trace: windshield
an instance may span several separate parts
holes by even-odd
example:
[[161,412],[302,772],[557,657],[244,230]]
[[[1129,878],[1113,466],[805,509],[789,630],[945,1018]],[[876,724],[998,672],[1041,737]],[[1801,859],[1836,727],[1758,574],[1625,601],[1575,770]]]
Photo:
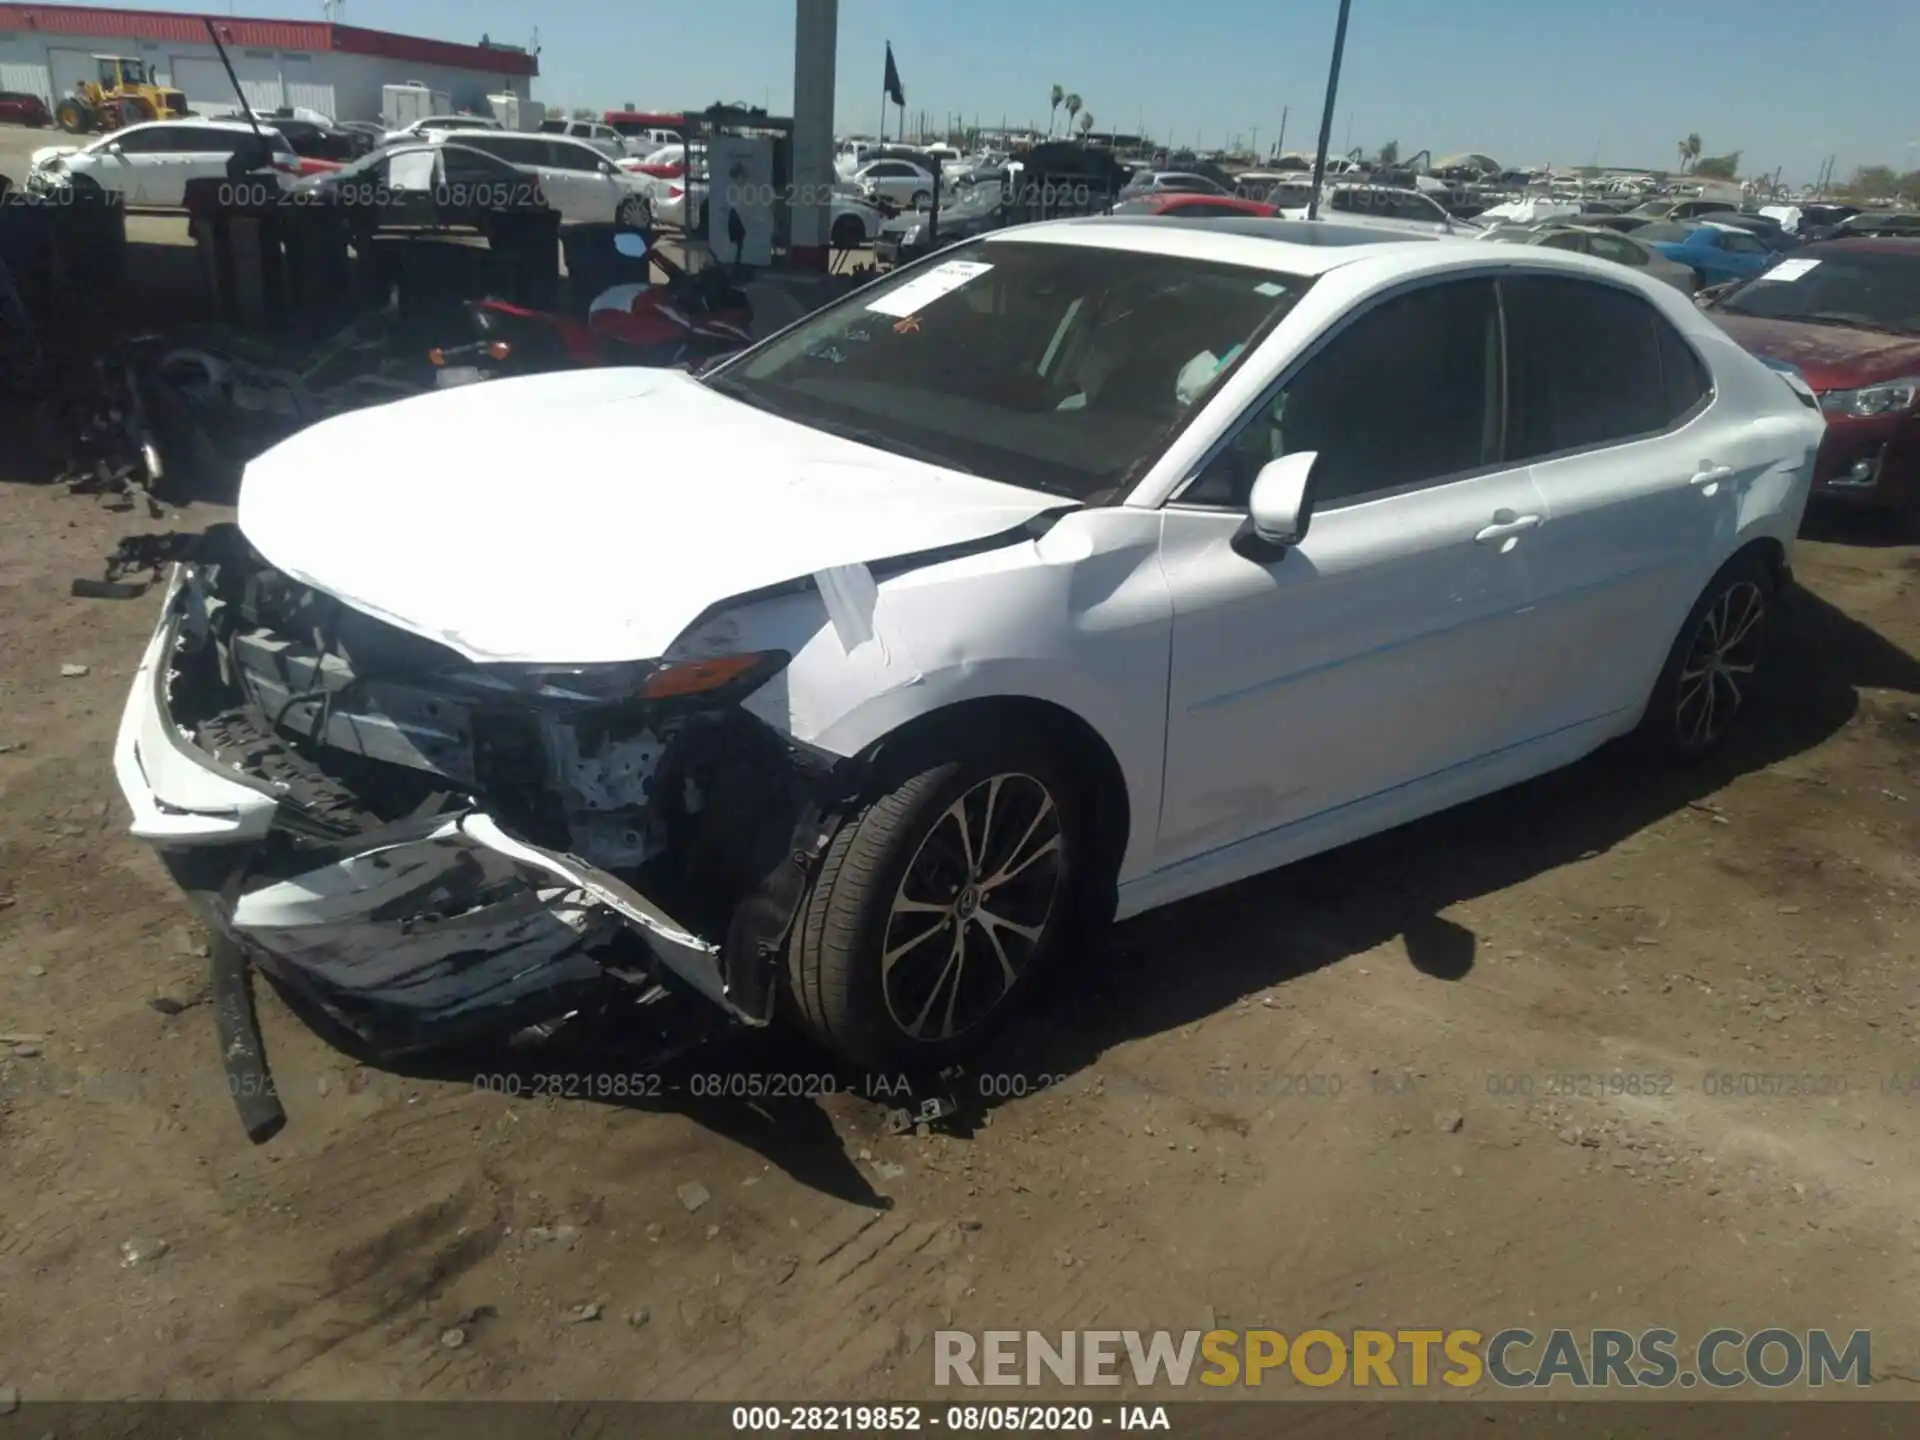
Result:
[[1882,330],[1902,334],[1920,334],[1920,256],[1814,247],[1779,262],[1775,267],[1726,297],[1719,306],[1723,312],[1764,318],[1800,320]]
[[1311,283],[1305,278],[1172,256],[1046,243],[976,240],[848,298],[706,377],[715,389],[775,414],[934,463],[1086,502],[1105,499],[1149,465],[1176,427],[1262,331],[1290,310]]
[[1636,228],[1632,233],[1635,238],[1649,244],[1672,243],[1683,243],[1701,227],[1677,222],[1657,222]]

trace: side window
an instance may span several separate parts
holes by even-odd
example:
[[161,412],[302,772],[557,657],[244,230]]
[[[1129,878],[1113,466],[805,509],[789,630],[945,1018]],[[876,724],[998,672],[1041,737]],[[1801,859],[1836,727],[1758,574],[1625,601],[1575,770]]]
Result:
[[110,137],[99,147],[104,150],[107,146],[117,143],[124,154],[146,154],[172,150],[176,148],[172,138],[177,132],[169,127],[151,127],[125,132],[116,138]]
[[1694,350],[1671,324],[1656,315],[1654,323],[1657,332],[1666,422],[1671,425],[1685,418],[1710,400],[1713,390],[1711,374]]
[[1665,429],[1670,418],[1661,378],[1659,328],[1665,323],[1645,300],[1604,283],[1535,275],[1503,280],[1510,364],[1510,459],[1522,460],[1621,441]]
[[1563,232],[1549,236],[1540,241],[1541,247],[1570,251],[1578,253],[1587,253],[1589,249],[1588,237],[1580,234]]
[[1722,232],[1720,238],[1722,247],[1734,253],[1747,254],[1767,254],[1767,247],[1755,237],[1743,233],[1727,231]]
[[1179,498],[1185,503],[1245,507],[1255,478],[1264,464],[1287,453],[1317,451],[1312,490],[1316,506],[1324,508],[1469,472],[1498,461],[1500,437],[1499,314],[1492,281],[1465,280],[1429,285],[1388,299],[1358,315],[1301,366],[1276,395],[1262,399],[1234,437]]
[[546,153],[541,162],[556,169],[578,172],[588,172],[597,171],[602,155],[584,145],[563,140],[549,142],[543,147]]

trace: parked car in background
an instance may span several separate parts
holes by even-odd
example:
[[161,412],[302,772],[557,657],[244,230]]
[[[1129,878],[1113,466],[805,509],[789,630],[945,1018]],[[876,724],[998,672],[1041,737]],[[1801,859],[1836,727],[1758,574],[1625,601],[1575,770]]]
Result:
[[1655,248],[1633,237],[1599,227],[1548,224],[1539,228],[1517,242],[1593,256],[1640,271],[1689,295],[1697,288],[1692,268],[1668,258]]
[[1280,212],[1274,204],[1240,197],[1174,192],[1163,193],[1121,201],[1108,212],[1115,215],[1139,215],[1196,218],[1233,216],[1276,217]]
[[1188,171],[1143,169],[1135,171],[1116,195],[1116,203],[1146,196],[1165,193],[1188,193],[1218,196],[1231,195],[1231,191],[1204,175]]
[[1898,512],[1915,538],[1920,538],[1920,334],[1920,239],[1855,238],[1812,243],[1756,278],[1711,302],[1705,312],[1738,342],[1757,355],[1796,367],[1819,397],[1828,425],[1814,479],[1815,497]]
[[1006,192],[1002,183],[990,181],[971,185],[958,192],[950,204],[944,199],[936,216],[932,211],[908,213],[884,220],[873,237],[874,260],[884,268],[904,264],[932,251],[996,230],[1006,223],[1003,201]]
[[547,203],[560,213],[562,224],[618,223],[638,230],[654,221],[653,191],[648,178],[622,171],[604,152],[581,140],[559,135],[495,130],[448,130],[431,132],[431,143],[455,143],[486,153],[537,175]]
[[402,128],[385,131],[382,137],[382,144],[399,144],[428,139],[436,132],[479,129],[502,130],[501,122],[490,116],[475,114],[427,116]]
[[[1429,195],[1410,189],[1358,183],[1343,183],[1327,186],[1319,211],[1320,217],[1382,230],[1428,235],[1477,233],[1478,226],[1456,220]],[[1305,207],[1282,212],[1290,218],[1304,218]]]
[[1913,212],[1864,212],[1847,218],[1832,228],[1831,238],[1864,237],[1894,237],[1920,236],[1920,215]]
[[30,160],[26,189],[41,194],[92,188],[121,196],[129,208],[177,209],[184,205],[187,184],[196,179],[226,179],[236,152],[257,146],[263,138],[269,149],[269,167],[261,173],[286,186],[301,177],[300,159],[286,139],[275,130],[264,128],[258,133],[245,123],[190,118],[126,126],[79,146],[52,146],[34,151]]
[[1756,237],[1741,230],[1702,222],[1680,222],[1654,221],[1629,233],[1673,262],[1686,266],[1695,275],[1695,288],[1754,276],[1773,262],[1776,254]]
[[1768,249],[1777,254],[1798,250],[1804,242],[1797,236],[1787,231],[1772,217],[1755,214],[1723,212],[1710,216],[1705,223],[1743,231],[1754,236]]
[[604,122],[550,118],[540,123],[539,134],[567,138],[589,146],[610,160],[618,160],[642,153],[642,147],[655,148],[642,139],[631,139]]
[[[521,1030],[621,989],[669,984],[747,1025],[794,1024],[851,1062],[888,1070],[937,1070],[984,1040],[1084,925],[1142,914],[1523,781],[1636,732],[1654,754],[1694,760],[1725,741],[1771,666],[1773,614],[1824,426],[1809,392],[1744,352],[1672,289],[1582,256],[1487,246],[1463,274],[1462,248],[1353,228],[1228,217],[1181,224],[1094,218],[1007,229],[961,245],[843,298],[708,372],[600,368],[474,385],[358,411],[299,432],[247,466],[237,516],[174,573],[126,700],[113,761],[134,829],[210,907],[215,931],[369,1043],[424,1048]],[[475,476],[539,473],[539,506],[476,503]],[[649,453],[702,456],[701,484],[674,466],[608,463],[643,439]]]
[[379,148],[351,165],[298,180],[295,188],[304,203],[334,207],[349,224],[366,228],[384,224],[425,228],[482,227],[498,216],[549,211],[538,174],[461,143],[431,140]]
[[0,91],[0,123],[16,124],[36,128],[42,128],[52,124],[52,116],[42,98],[36,94],[23,92]]
[[1722,212],[1735,212],[1738,208],[1736,204],[1726,200],[1699,198],[1695,199],[1668,199],[1645,201],[1626,213],[1650,220],[1687,221]]
[[882,202],[897,209],[925,209],[932,203],[936,182],[934,174],[924,165],[896,158],[870,161],[855,171],[851,178],[870,202]]
[[1648,217],[1627,212],[1605,214],[1583,212],[1575,218],[1583,226],[1606,229],[1619,234],[1631,234],[1651,223],[1656,223]]

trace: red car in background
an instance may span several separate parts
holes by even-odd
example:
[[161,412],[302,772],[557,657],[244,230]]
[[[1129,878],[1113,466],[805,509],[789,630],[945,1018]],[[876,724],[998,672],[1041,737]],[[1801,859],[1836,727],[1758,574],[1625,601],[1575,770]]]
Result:
[[1151,215],[1187,218],[1235,216],[1274,218],[1280,212],[1271,204],[1229,196],[1198,193],[1165,192],[1118,202],[1109,213],[1116,215]]
[[51,123],[51,116],[44,101],[39,96],[29,93],[0,91],[0,123],[11,123],[34,127],[44,127]]
[[1920,537],[1920,244],[1920,239],[1860,238],[1816,242],[1781,258],[1768,270],[1702,307],[1744,348],[1768,362],[1797,370],[1819,397],[1828,426],[1815,469],[1814,498],[1892,511]]

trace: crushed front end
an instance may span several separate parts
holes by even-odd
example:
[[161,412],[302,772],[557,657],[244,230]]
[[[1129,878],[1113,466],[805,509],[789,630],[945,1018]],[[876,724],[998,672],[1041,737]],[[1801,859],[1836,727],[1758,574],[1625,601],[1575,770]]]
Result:
[[827,832],[848,767],[783,737],[739,704],[786,663],[781,653],[563,669],[481,664],[292,581],[255,555],[234,527],[215,527],[192,562],[178,565],[123,714],[114,764],[139,837],[153,843],[222,939],[383,1055],[460,1044],[555,1019],[620,985],[691,988],[748,1025],[771,1019],[780,952]]

